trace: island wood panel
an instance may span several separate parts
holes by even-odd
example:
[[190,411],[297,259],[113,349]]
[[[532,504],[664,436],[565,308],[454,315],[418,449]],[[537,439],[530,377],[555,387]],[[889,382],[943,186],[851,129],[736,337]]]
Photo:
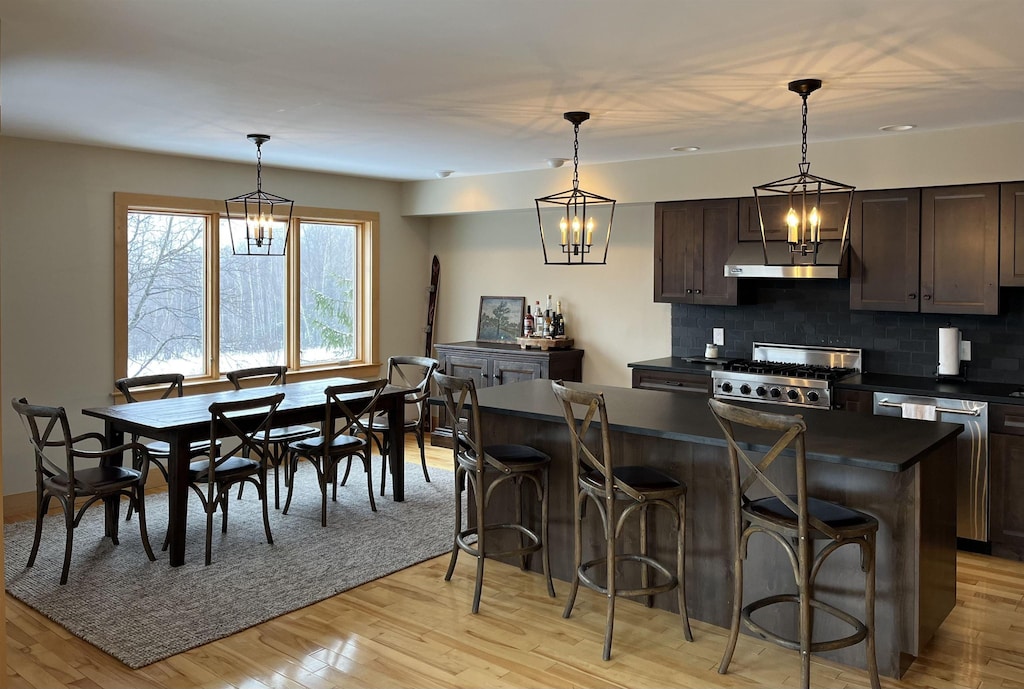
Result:
[[[900,473],[826,462],[809,461],[808,480],[812,494],[863,510],[879,518],[876,612],[879,672],[891,677],[901,676],[955,604],[955,486],[952,480],[956,458],[955,434],[926,451],[917,463]],[[732,588],[726,452],[724,444],[689,442],[637,432],[612,430],[612,446],[618,462],[652,464],[688,483],[686,595],[691,618],[728,627]],[[568,435],[561,420],[541,414],[488,410],[485,398],[483,422],[486,429],[486,443],[527,443],[551,455],[549,543],[553,577],[571,580],[573,544]],[[857,616],[863,615],[863,583],[857,547],[847,546],[831,556],[819,576],[819,597]],[[788,561],[778,546],[763,537],[751,539],[745,579],[745,601],[795,589]],[[675,532],[656,510],[652,532],[652,552],[669,563],[674,562]],[[604,548],[596,511],[591,508],[584,534],[584,559],[596,557]],[[864,644],[822,655],[842,664],[865,668]],[[779,631],[795,631],[796,609],[763,610],[759,619],[772,615]],[[845,624],[816,619],[815,639],[834,638],[850,633]],[[511,502],[507,495],[494,494],[490,509],[506,512],[511,519]],[[625,526],[624,548],[637,548],[636,520]],[[654,597],[656,607],[676,611],[674,593]],[[633,571],[620,571],[625,586],[638,578]],[[527,515],[539,518],[536,506],[527,500]],[[531,565],[539,570],[538,558]]]

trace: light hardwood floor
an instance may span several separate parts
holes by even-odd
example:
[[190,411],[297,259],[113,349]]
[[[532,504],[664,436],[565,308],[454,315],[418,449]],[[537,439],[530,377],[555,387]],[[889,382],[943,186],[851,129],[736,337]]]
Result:
[[[725,640],[725,630],[694,621],[694,643],[684,642],[678,616],[623,600],[617,607],[612,661],[601,662],[605,600],[591,591],[581,591],[572,619],[560,617],[569,585],[556,581],[557,599],[548,599],[542,577],[488,561],[480,614],[470,614],[474,569],[464,555],[451,582],[443,579],[448,560],[447,554],[212,643],[134,671],[8,596],[7,601],[8,665],[5,686],[12,688],[105,687],[147,688],[216,687],[299,689],[356,687],[799,687],[798,655],[742,635],[728,676],[716,671]],[[1024,564],[969,554],[959,555],[957,605],[926,650],[900,682],[883,678],[886,687],[1024,687]],[[866,673],[815,660],[811,679],[815,687],[867,687]],[[431,465],[450,467],[450,450],[427,447]],[[408,444],[408,457],[418,453],[414,443]]]

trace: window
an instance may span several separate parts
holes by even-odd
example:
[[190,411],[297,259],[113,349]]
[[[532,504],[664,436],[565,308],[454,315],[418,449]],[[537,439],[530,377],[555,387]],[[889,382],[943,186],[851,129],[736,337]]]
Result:
[[376,287],[375,253],[378,213],[295,207],[286,256],[234,256],[222,202],[118,193],[115,197],[116,235],[116,352],[115,369],[119,377],[180,371],[193,381],[218,380],[225,371],[254,366],[287,365],[292,371],[376,365],[376,322],[373,306]]

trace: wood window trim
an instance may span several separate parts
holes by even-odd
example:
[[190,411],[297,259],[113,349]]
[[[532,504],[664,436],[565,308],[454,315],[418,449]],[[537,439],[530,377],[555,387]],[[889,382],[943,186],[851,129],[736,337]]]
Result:
[[[355,359],[348,363],[299,367],[299,334],[298,319],[289,317],[286,335],[290,380],[322,379],[335,376],[360,377],[379,375],[380,368],[379,343],[380,318],[378,302],[380,269],[379,248],[380,216],[378,212],[295,206],[289,235],[286,259],[288,263],[286,291],[289,307],[298,300],[300,256],[298,227],[300,222],[350,223],[363,228],[357,234],[357,280],[356,291],[361,316]],[[224,213],[223,201],[125,192],[114,192],[114,365],[115,379],[127,376],[128,342],[128,212],[138,210],[202,214],[209,216],[210,230],[206,236],[209,274],[206,280],[206,306],[208,314],[219,314],[219,253],[215,250],[219,243],[219,222]],[[189,378],[185,383],[187,390],[197,393],[221,390],[230,387],[218,367],[218,356],[212,356],[206,376]],[[206,326],[206,350],[212,353],[219,340],[219,318],[211,315]]]

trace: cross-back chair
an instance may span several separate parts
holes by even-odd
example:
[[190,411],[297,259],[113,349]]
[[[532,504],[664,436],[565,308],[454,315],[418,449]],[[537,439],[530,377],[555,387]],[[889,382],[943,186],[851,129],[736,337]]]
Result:
[[[97,502],[117,504],[125,496],[138,513],[140,534],[147,557],[152,561],[155,557],[149,542],[145,519],[144,486],[148,471],[147,449],[137,443],[132,442],[109,448],[104,447],[105,437],[98,433],[72,435],[65,408],[30,404],[23,398],[12,400],[12,405],[26,429],[35,459],[36,489],[36,517],[34,538],[27,566],[34,566],[40,544],[43,522],[51,499],[55,498],[62,506],[66,530],[65,554],[60,579],[61,586],[67,583],[71,561],[74,531],[88,508]],[[138,468],[123,467],[118,464],[124,452],[131,450],[140,459]],[[118,546],[117,523],[116,518],[106,526],[113,543]],[[99,450],[85,449],[82,445],[90,440],[98,444]],[[76,501],[80,498],[87,500],[76,511]]]
[[[472,612],[478,613],[482,590],[485,558],[519,558],[521,568],[526,569],[530,554],[540,551],[549,596],[555,596],[550,570],[548,544],[549,474],[550,456],[532,447],[520,444],[486,444],[474,381],[469,378],[456,377],[434,372],[433,379],[438,388],[449,416],[453,420],[453,455],[455,470],[455,526],[451,560],[444,580],[449,581],[453,574],[459,552],[464,551],[476,559],[476,574]],[[500,522],[488,520],[487,507],[496,489],[509,484],[514,490],[514,522]],[[525,480],[534,488],[541,507],[540,524],[523,524],[523,485]],[[466,499],[466,511],[474,517],[473,526],[463,527],[463,495],[468,488],[472,491],[473,500]],[[516,542],[495,546],[499,532],[516,536]]]
[[[575,540],[573,582],[563,617],[568,618],[571,614],[580,584],[604,594],[607,602],[603,660],[610,660],[616,597],[643,598],[647,606],[652,606],[652,596],[675,589],[685,640],[693,640],[687,612],[685,589],[685,570],[686,484],[651,466],[615,464],[606,404],[603,393],[567,387],[562,381],[552,381],[552,389],[561,406],[569,433],[574,508],[573,512]],[[674,568],[670,568],[650,553],[650,509],[658,506],[670,513],[676,534]],[[603,555],[583,561],[583,527],[587,501],[593,502],[599,513],[603,530]],[[637,546],[630,547],[621,529],[635,512],[640,520]],[[626,576],[625,565],[639,564],[639,575],[627,580],[632,587],[620,588],[620,576]]]
[[[126,403],[134,403],[139,401],[137,396],[142,389],[159,394],[158,399],[183,396],[183,387],[184,375],[179,373],[166,373],[127,377],[121,378],[115,381],[115,387],[124,396]],[[166,483],[168,479],[167,463],[170,455],[170,448],[167,442],[153,440],[144,444],[148,452],[149,461],[158,468]],[[205,439],[190,443],[189,455],[201,455],[207,453],[210,441]],[[133,467],[138,469],[141,458],[137,453],[133,455]],[[139,442],[140,435],[132,433],[131,442]],[[134,510],[130,505],[125,518],[130,519]]]
[[[426,404],[430,394],[429,386],[432,374],[438,369],[439,362],[434,358],[418,356],[393,356],[388,358],[388,368],[387,379],[390,384],[405,387],[414,388],[413,392],[407,393],[404,399],[404,430],[415,432],[421,458],[421,466],[425,481],[430,482],[425,455],[425,428],[427,419]],[[380,495],[384,495],[388,469],[390,444],[389,435],[390,427],[386,410],[374,414],[370,425],[382,459]]]
[[[271,455],[268,438],[275,413],[285,396],[283,392],[249,399],[212,403],[209,408],[210,416],[210,447],[206,457],[192,461],[188,469],[189,486],[199,498],[206,515],[205,564],[211,565],[214,515],[219,508],[222,513],[222,533],[227,533],[229,497],[230,488],[236,484],[252,483],[255,487],[261,500],[264,527],[267,543],[273,545],[273,540],[268,516],[267,473]],[[165,539],[164,548],[169,544]]]
[[[272,428],[270,434],[271,462],[274,471],[275,485],[275,509],[280,509],[279,469],[284,466],[284,480],[286,485],[290,483],[289,464],[287,457],[289,444],[297,440],[313,437],[319,435],[319,429],[305,425],[288,425]],[[241,369],[226,373],[225,377],[233,386],[235,390],[239,390],[260,385],[271,386],[283,385],[287,383],[287,367],[274,365]],[[238,499],[242,497],[243,485],[239,486]]]
[[321,523],[325,528],[327,524],[327,481],[332,483],[332,500],[337,501],[337,468],[342,460],[347,460],[342,486],[347,481],[353,457],[358,457],[362,462],[366,475],[369,500],[372,511],[377,512],[374,497],[370,445],[371,432],[367,425],[382,392],[388,383],[385,378],[342,385],[330,386],[325,389],[326,403],[322,432],[316,436],[293,442],[289,447],[292,480],[289,485],[283,514],[287,514],[291,504],[299,457],[306,457],[315,470],[321,493]]
[[[879,522],[872,516],[836,503],[812,497],[808,494],[805,437],[807,425],[801,416],[755,410],[710,399],[709,406],[726,439],[729,453],[733,533],[733,602],[729,640],[718,670],[722,675],[727,672],[738,639],[740,622],[759,637],[800,652],[802,685],[806,689],[810,686],[810,654],[847,647],[864,641],[870,682],[874,689],[880,687],[875,653],[874,618],[875,586],[875,541]],[[748,541],[757,533],[768,535],[785,550],[792,567],[797,592],[772,595],[743,605],[743,567]],[[815,578],[828,557],[848,543],[860,547],[861,568],[865,575],[864,602],[864,621],[816,597]],[[756,611],[782,604],[795,604],[798,608],[797,638],[783,635],[752,618]],[[852,629],[852,633],[842,638],[813,641],[814,611],[838,618]],[[779,434],[767,452],[749,453],[736,434],[744,428],[761,429]],[[783,476],[795,483],[795,493],[780,487]],[[774,466],[780,457],[795,457],[790,467]],[[829,542],[815,553],[814,542],[823,540]]]

